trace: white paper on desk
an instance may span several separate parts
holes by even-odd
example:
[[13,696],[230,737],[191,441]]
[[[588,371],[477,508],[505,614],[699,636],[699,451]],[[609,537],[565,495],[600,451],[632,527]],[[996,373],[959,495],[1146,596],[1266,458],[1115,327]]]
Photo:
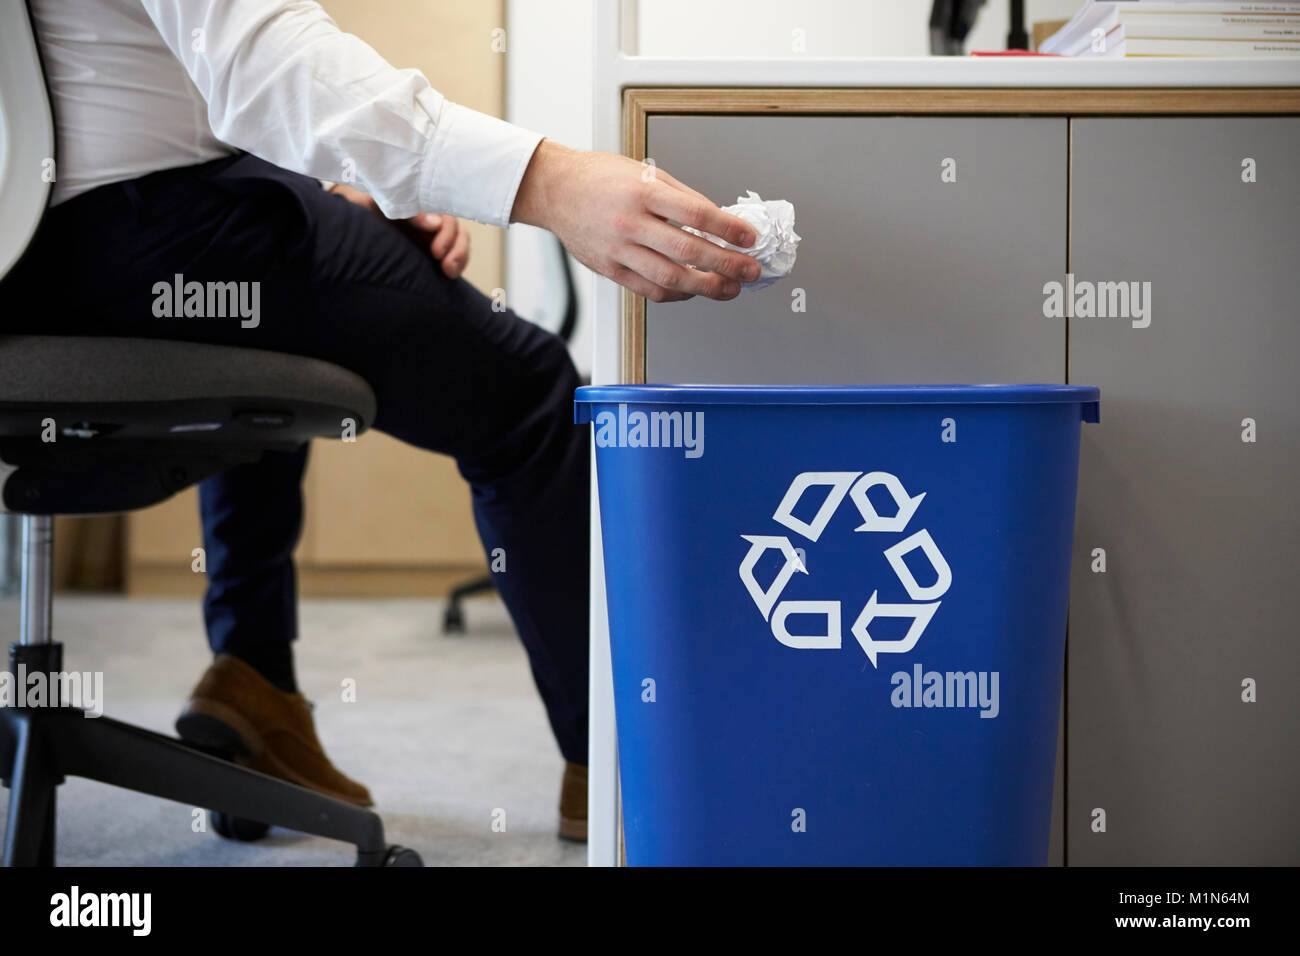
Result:
[[755,229],[757,238],[753,247],[743,248],[726,242],[716,236],[687,227],[688,231],[707,239],[722,247],[751,255],[760,263],[761,271],[758,280],[741,283],[745,288],[762,289],[789,275],[795,265],[797,246],[801,237],[794,231],[795,213],[793,205],[785,200],[764,201],[757,193],[749,190],[746,196],[739,197],[735,205],[723,207],[723,211],[743,219]]

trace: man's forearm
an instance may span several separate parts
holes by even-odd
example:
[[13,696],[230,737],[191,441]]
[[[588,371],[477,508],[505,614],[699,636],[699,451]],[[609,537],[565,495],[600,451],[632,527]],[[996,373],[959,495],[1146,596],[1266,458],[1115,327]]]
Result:
[[549,205],[555,201],[555,193],[567,167],[572,164],[576,151],[548,139],[543,139],[534,152],[527,166],[515,198],[510,221],[546,228],[546,215]]

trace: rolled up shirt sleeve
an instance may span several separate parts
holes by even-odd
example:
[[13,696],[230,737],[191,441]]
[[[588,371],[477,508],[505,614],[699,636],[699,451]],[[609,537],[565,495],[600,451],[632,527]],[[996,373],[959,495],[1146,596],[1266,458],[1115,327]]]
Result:
[[441,212],[499,226],[507,225],[519,185],[541,135],[446,100],[418,70],[394,68],[360,38],[342,31],[314,0],[141,0],[143,7],[202,95],[212,131],[219,139],[285,168],[328,181],[354,183],[371,194],[387,217],[404,218],[423,212]]

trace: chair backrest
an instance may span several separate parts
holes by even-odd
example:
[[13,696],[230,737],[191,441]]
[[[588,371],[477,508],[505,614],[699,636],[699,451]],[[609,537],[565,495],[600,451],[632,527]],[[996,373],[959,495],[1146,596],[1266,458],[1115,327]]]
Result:
[[30,242],[47,206],[52,182],[57,173],[55,162],[55,127],[35,34],[25,0],[0,0],[0,279],[12,268]]

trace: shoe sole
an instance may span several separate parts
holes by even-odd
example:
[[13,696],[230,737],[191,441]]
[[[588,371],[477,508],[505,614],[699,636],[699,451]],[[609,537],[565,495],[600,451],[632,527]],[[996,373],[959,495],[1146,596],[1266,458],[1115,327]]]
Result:
[[260,734],[238,713],[218,702],[204,699],[191,699],[175,725],[178,735],[189,744],[236,759],[237,763],[271,776],[356,806],[368,808],[373,806],[373,801],[361,801],[340,792],[319,785],[306,779],[278,760],[267,750]]
[[264,742],[254,728],[236,712],[215,701],[192,699],[186,705],[184,713],[176,720],[175,727],[179,737],[188,743],[232,757],[256,757],[261,755],[264,749]]

